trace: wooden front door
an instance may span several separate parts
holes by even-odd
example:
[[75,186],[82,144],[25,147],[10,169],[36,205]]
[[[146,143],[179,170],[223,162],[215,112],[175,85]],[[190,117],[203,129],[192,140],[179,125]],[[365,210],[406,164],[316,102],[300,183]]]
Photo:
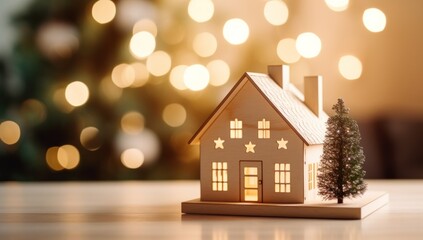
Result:
[[240,183],[241,201],[248,202],[262,202],[262,161],[240,161]]

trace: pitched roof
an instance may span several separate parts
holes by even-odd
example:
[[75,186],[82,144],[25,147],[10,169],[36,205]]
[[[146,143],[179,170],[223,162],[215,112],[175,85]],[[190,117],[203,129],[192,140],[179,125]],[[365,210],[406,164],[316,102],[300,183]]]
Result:
[[248,80],[252,83],[262,95],[276,111],[288,124],[304,142],[308,145],[322,144],[324,140],[326,127],[325,124],[327,116],[325,113],[323,119],[318,118],[305,104],[303,100],[304,98],[298,90],[291,84],[288,89],[282,89],[271,77],[266,74],[246,72],[231,90],[207,120],[194,135],[189,142],[190,144],[194,143],[198,143],[201,137],[209,127],[226,107],[242,88],[242,87]]

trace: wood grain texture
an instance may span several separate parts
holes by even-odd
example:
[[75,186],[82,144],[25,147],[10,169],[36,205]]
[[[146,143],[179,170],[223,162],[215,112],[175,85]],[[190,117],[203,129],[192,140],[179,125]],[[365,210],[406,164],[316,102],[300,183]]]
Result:
[[354,199],[347,199],[344,204],[337,204],[336,201],[317,201],[301,204],[280,204],[258,203],[241,203],[219,202],[208,202],[197,199],[192,200],[182,203],[182,212],[190,214],[202,214],[225,215],[250,216],[273,217],[306,218],[335,219],[363,219],[385,205],[389,202],[389,195],[385,192],[368,191],[361,197]]
[[420,239],[423,235],[423,180],[384,180],[376,181],[368,181],[370,191],[387,191],[390,196],[390,203],[362,220],[330,220],[221,216],[185,215],[181,214],[180,202],[200,197],[199,181],[124,182],[103,182],[37,183],[0,183],[0,239],[111,239],[259,239]]

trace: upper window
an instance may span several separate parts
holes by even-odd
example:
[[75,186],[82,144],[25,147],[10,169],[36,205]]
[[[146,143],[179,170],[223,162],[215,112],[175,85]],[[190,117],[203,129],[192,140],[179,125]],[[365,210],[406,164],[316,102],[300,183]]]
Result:
[[230,138],[242,138],[242,121],[241,121],[236,118],[234,119],[236,120],[230,121]]
[[267,121],[264,119],[260,121],[258,121],[258,138],[261,139],[270,138],[270,121]]

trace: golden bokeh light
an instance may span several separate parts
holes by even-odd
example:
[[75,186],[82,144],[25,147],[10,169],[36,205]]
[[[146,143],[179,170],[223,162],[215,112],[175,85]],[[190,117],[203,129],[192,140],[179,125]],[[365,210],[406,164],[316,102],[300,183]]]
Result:
[[21,114],[26,120],[26,124],[34,125],[42,122],[46,119],[47,113],[47,109],[44,103],[36,99],[26,99],[22,104],[20,110]]
[[157,51],[153,53],[147,58],[146,65],[148,70],[152,75],[157,76],[162,76],[166,74],[170,71],[171,65],[171,58],[169,54],[163,51]]
[[362,71],[362,64],[360,60],[356,57],[351,55],[347,55],[341,57],[338,63],[338,68],[340,73],[345,79],[350,80],[355,80],[361,77]]
[[65,59],[71,57],[75,53],[76,53],[80,45],[79,32],[74,26],[63,22],[49,21],[46,23],[41,25],[38,29],[36,33],[36,43],[41,53],[47,57],[53,60],[61,59]]
[[68,103],[76,108],[85,104],[89,98],[89,90],[85,83],[79,81],[75,81],[69,84],[68,84],[65,90],[65,97]]
[[203,57],[207,57],[211,56],[216,52],[217,48],[217,41],[214,35],[208,32],[204,32],[197,34],[193,42],[193,48],[196,53],[200,56]]
[[140,167],[141,167],[144,162],[144,155],[142,151],[138,149],[134,148],[129,148],[122,152],[121,157],[121,161],[124,166],[130,169],[136,169]]
[[50,147],[46,152],[46,162],[49,167],[53,170],[55,171],[59,171],[64,169],[62,165],[59,163],[58,158],[58,151],[59,147],[55,146],[54,147]]
[[136,63],[132,63],[131,66],[134,69],[135,73],[135,77],[134,82],[129,86],[135,88],[144,86],[148,81],[149,79],[149,75],[150,75],[146,66],[146,65],[140,62],[134,62]]
[[285,2],[281,0],[271,0],[266,2],[264,9],[264,14],[265,18],[269,23],[273,25],[278,26],[285,24],[287,22],[289,15],[289,10]]
[[227,83],[230,77],[230,68],[226,62],[218,59],[219,60],[214,60],[207,64],[207,69],[209,70],[210,76],[210,85],[215,86],[221,86]]
[[101,145],[101,141],[99,135],[99,130],[95,127],[94,127],[90,126],[92,127],[87,127],[82,130],[80,134],[80,141],[82,146],[86,149],[90,151],[94,151],[99,149]]
[[120,122],[121,123],[121,127],[124,132],[128,134],[137,134],[143,130],[144,128],[144,116],[138,112],[134,111],[130,111],[123,115]]
[[173,103],[166,106],[163,111],[162,116],[165,123],[172,127],[178,127],[184,124],[186,120],[187,115],[186,110],[181,104],[175,103]]
[[208,86],[210,78],[210,75],[207,68],[204,66],[200,64],[195,64],[186,68],[184,72],[184,83],[187,88],[193,91],[199,91],[204,89]]
[[107,102],[112,103],[116,101],[121,97],[123,90],[115,85],[111,79],[111,77],[107,76],[101,80],[99,87],[99,91],[101,95],[102,99],[106,100]]
[[156,45],[156,40],[152,33],[145,31],[141,31],[133,35],[130,41],[130,46],[129,44],[131,54],[136,58],[141,59],[143,59],[147,57],[154,52]]
[[75,107],[70,104],[66,99],[65,94],[65,88],[60,88],[53,92],[53,101],[60,111],[67,113],[71,112]]
[[340,12],[346,10],[348,8],[349,4],[349,0],[325,0],[326,5],[332,10],[336,12]]
[[209,21],[213,16],[214,12],[214,5],[212,1],[210,0],[190,0],[189,4],[188,5],[188,15],[195,21],[200,23]]
[[4,142],[5,144],[10,145],[16,144],[19,140],[21,136],[21,130],[19,125],[15,122],[10,120],[7,120],[0,123],[0,140]]
[[367,30],[371,32],[380,32],[384,30],[386,26],[386,17],[384,13],[379,9],[375,8],[370,8],[365,10],[362,17],[363,23]]
[[68,169],[73,169],[78,166],[78,165],[80,161],[80,155],[78,150],[75,146],[71,145],[62,145],[57,151],[57,158],[59,163],[63,168]]
[[135,34],[139,32],[145,31],[151,33],[155,38],[157,35],[158,29],[156,23],[150,19],[142,19],[138,21],[137,21],[133,27],[133,34]]
[[170,82],[173,87],[179,90],[183,90],[187,89],[187,88],[184,82],[184,73],[186,69],[189,66],[183,65],[178,65],[171,70],[170,77]]
[[92,16],[94,20],[101,24],[104,24],[109,22],[113,20],[116,14],[116,7],[114,3],[112,1],[108,0],[100,0],[95,2],[92,8]]
[[290,38],[286,38],[279,41],[279,42],[277,46],[277,54],[280,59],[286,63],[290,64],[299,61],[301,57],[296,48],[296,43],[295,39]]
[[296,40],[296,48],[298,52],[302,57],[307,58],[313,58],[319,55],[322,47],[321,41],[319,37],[315,34],[311,32],[304,32],[299,35]]
[[235,45],[239,45],[245,43],[247,40],[249,36],[249,27],[247,23],[243,20],[239,18],[234,18],[229,20],[224,24],[223,31],[223,35],[226,41],[227,41],[231,44]]
[[135,69],[131,65],[124,63],[123,63],[114,67],[112,71],[111,77],[113,82],[117,87],[121,88],[125,88],[129,87],[135,82],[136,74]]

